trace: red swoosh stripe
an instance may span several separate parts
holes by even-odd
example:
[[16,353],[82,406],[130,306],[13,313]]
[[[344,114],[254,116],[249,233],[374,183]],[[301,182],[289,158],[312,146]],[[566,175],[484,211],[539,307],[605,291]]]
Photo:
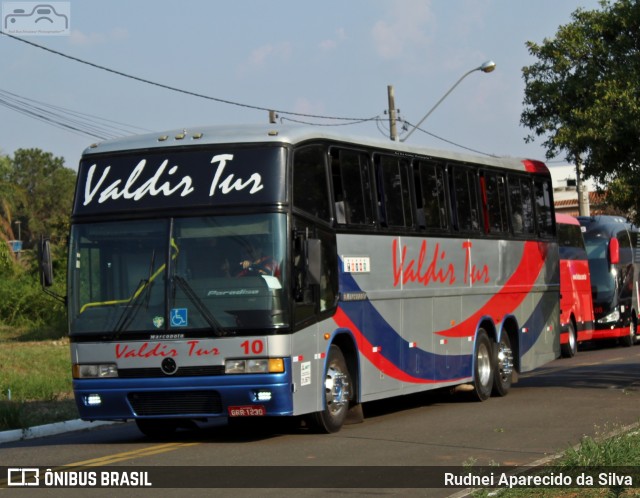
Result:
[[373,352],[373,346],[339,306],[333,318],[337,325],[342,328],[349,329],[356,336],[360,353],[364,355],[372,364],[386,375],[400,381],[411,383],[432,384],[461,380],[463,379],[455,379],[437,380],[420,378],[412,376],[403,371],[383,356],[384,350],[382,354]]
[[[485,305],[464,321],[448,329],[435,332],[436,334],[446,337],[466,337],[473,336],[478,323],[483,316],[492,316],[496,322],[506,315],[512,313],[515,308],[520,305],[531,290],[544,264],[546,257],[546,243],[530,242],[525,242],[523,254],[520,263],[513,274],[499,291],[491,297]],[[519,287],[516,292],[511,288],[515,286]]]

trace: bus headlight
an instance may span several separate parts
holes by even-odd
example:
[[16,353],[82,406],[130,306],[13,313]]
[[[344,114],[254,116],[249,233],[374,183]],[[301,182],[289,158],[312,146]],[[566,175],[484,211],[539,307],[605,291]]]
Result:
[[597,323],[604,324],[604,323],[617,322],[620,318],[620,313],[616,308],[616,310],[609,314],[604,317],[597,320]]
[[77,379],[100,378],[113,378],[118,377],[117,365],[114,363],[107,363],[103,364],[73,364],[72,369],[73,378]]
[[102,400],[100,395],[98,394],[90,394],[82,397],[85,406],[99,406],[102,404]]
[[260,359],[230,359],[225,361],[225,374],[241,374],[264,373],[280,373],[284,372],[284,360],[281,358],[264,358]]

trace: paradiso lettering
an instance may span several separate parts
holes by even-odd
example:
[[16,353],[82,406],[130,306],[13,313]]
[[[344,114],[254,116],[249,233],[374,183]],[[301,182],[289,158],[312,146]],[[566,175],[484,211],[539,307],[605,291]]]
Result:
[[[83,205],[87,206],[96,198],[98,203],[121,198],[137,201],[147,196],[156,196],[161,195],[168,197],[175,194],[181,197],[187,196],[195,191],[194,182],[188,174],[180,178],[178,174],[179,166],[175,165],[169,167],[169,160],[164,160],[152,176],[144,181],[138,181],[147,166],[147,159],[142,159],[131,172],[126,180],[119,178],[112,181],[109,177],[111,166],[106,167],[99,178],[95,179],[97,165],[93,164],[88,171],[85,187]],[[261,175],[257,172],[252,174],[247,180],[236,178],[233,173],[227,174],[225,170],[227,163],[233,160],[234,154],[220,154],[215,156],[210,160],[215,167],[209,190],[209,197],[214,196],[218,191],[224,194],[249,188],[249,193],[254,194],[264,188]]]
[[[436,242],[433,246],[433,250],[429,252],[427,240],[422,240],[419,253],[417,258],[407,258],[407,246],[400,246],[400,252],[398,239],[394,239],[392,245],[392,259],[393,263],[394,287],[397,287],[402,281],[403,285],[416,282],[426,286],[432,283],[440,283],[452,285],[456,282],[456,267],[454,263],[447,259],[447,252],[440,248],[440,243]],[[484,264],[480,267],[471,263],[471,254],[472,242],[464,240],[461,244],[461,249],[464,255],[463,284],[490,283],[490,278],[488,265]],[[400,261],[397,260],[400,253]]]

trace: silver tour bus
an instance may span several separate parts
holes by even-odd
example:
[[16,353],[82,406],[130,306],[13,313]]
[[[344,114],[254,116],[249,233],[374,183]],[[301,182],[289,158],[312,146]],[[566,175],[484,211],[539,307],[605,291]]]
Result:
[[[550,173],[542,162],[509,158],[478,157],[385,141],[348,137],[311,128],[267,125],[247,127],[215,127],[138,136],[95,144],[84,151],[79,168],[70,235],[67,296],[74,392],[80,415],[85,420],[134,420],[145,435],[163,435],[187,423],[218,418],[302,416],[320,432],[338,432],[348,415],[354,420],[362,419],[361,403],[465,383],[477,399],[506,395],[517,372],[526,372],[559,357],[559,268]],[[52,276],[44,258],[44,281]]]

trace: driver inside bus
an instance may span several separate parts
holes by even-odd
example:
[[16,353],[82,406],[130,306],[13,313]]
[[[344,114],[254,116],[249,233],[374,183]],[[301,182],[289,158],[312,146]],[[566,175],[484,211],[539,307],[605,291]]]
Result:
[[[246,249],[247,255],[239,262],[240,270],[235,276],[237,277],[266,275],[280,277],[280,267],[276,260],[268,254],[265,248],[267,244],[266,238],[255,236],[250,238]],[[225,269],[228,276],[231,276],[228,262],[227,260]]]

